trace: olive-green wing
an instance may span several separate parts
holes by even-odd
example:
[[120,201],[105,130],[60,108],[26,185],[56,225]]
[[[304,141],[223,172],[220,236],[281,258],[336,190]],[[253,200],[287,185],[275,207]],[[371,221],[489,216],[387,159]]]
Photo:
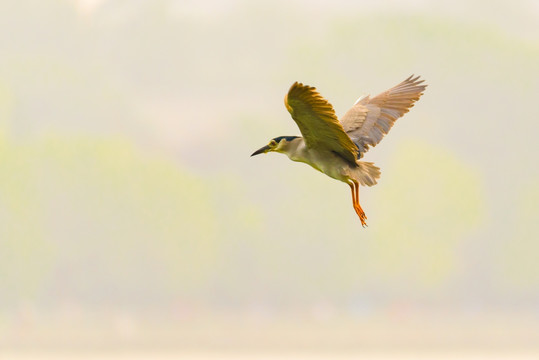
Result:
[[354,105],[340,120],[345,131],[359,148],[361,158],[370,146],[375,147],[389,131],[397,119],[401,117],[413,107],[415,102],[420,98],[427,85],[423,85],[423,80],[419,80],[419,76],[415,77],[412,75],[401,83],[390,89],[372,98],[365,96],[359,99]]
[[357,147],[346,133],[343,128],[336,115],[332,105],[319,94],[314,87],[295,82],[291,87],[288,93],[285,97],[285,105],[294,120],[297,124],[300,130],[306,144],[310,148],[323,149],[337,153],[350,162],[355,163],[357,158],[358,151]]

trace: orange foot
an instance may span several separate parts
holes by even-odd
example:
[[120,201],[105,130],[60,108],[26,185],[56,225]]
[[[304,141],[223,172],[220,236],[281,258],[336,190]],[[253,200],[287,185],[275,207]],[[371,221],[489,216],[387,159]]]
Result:
[[366,222],[366,220],[367,218],[365,213],[359,205],[355,206],[354,207],[354,208],[358,216],[359,217],[363,227],[364,227],[368,226]]

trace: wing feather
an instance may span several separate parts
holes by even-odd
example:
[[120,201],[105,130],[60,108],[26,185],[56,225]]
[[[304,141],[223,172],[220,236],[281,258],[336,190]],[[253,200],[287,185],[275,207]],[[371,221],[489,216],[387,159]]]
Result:
[[365,96],[359,99],[353,107],[342,117],[341,122],[345,131],[359,148],[361,158],[370,146],[376,146],[389,131],[397,119],[401,117],[413,107],[415,102],[420,98],[427,85],[421,85],[425,80],[419,80],[419,76],[415,77],[413,75],[394,87],[372,98],[369,96]]
[[288,93],[285,97],[285,106],[298,126],[301,132],[307,146],[311,148],[325,149],[337,153],[349,161],[355,163],[358,155],[358,149],[356,145],[345,132],[343,127],[339,121],[331,104],[316,91],[316,88],[295,82],[291,87]]

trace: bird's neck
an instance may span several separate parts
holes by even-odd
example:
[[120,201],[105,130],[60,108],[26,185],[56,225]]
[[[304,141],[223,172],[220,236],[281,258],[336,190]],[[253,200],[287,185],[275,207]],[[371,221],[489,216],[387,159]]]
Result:
[[282,151],[284,153],[293,161],[308,162],[308,154],[306,146],[303,138],[299,137],[291,141],[286,144],[286,148],[283,148]]

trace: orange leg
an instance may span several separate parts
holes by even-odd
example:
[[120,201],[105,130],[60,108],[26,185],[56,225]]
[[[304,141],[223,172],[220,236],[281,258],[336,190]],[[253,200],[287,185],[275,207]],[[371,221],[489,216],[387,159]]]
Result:
[[352,194],[353,206],[356,213],[359,217],[363,227],[367,226],[366,221],[365,221],[367,218],[364,212],[359,203],[359,185],[357,181],[351,180],[350,179],[349,185],[351,189]]
[[361,206],[359,203],[359,183],[356,181],[354,181],[354,184],[356,188],[356,203],[363,218],[362,224],[367,227],[367,223],[364,221],[367,220],[367,216],[361,207]]

